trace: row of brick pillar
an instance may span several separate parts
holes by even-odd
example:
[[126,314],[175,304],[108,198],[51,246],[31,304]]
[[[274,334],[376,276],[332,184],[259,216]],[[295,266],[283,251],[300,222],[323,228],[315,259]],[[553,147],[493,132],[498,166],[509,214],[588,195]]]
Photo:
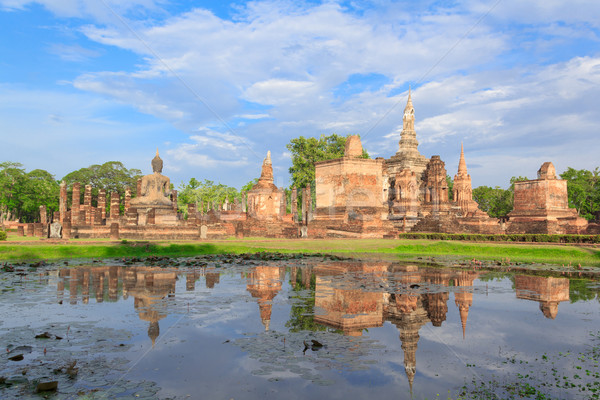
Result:
[[[97,207],[92,206],[92,185],[85,185],[84,190],[84,200],[82,205],[80,200],[81,196],[81,184],[77,182],[73,184],[72,199],[72,203],[70,213],[70,219],[72,224],[78,225],[82,224],[89,225],[101,224],[105,219],[115,220],[120,217],[120,196],[118,192],[110,192],[110,200],[109,214],[107,215],[106,210],[107,194],[105,189],[100,189],[98,193],[97,202]],[[67,188],[64,180],[60,185],[59,214],[59,221],[63,222],[67,220]],[[129,210],[131,203],[131,190],[126,187],[124,199],[124,204],[125,214]],[[177,192],[173,190],[173,197],[174,209],[177,210]],[[137,181],[139,186],[141,181]]]

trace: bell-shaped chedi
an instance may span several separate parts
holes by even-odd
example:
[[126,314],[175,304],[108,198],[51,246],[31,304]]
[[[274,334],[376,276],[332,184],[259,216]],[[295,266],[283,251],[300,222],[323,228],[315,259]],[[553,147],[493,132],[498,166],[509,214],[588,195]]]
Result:
[[422,175],[426,168],[429,161],[428,158],[420,154],[418,150],[418,142],[416,136],[415,125],[415,112],[412,101],[410,88],[408,98],[403,117],[403,127],[401,133],[401,138],[399,142],[399,148],[396,154],[386,161],[386,165],[389,173],[392,177],[406,168],[416,173],[418,181]]
[[259,266],[254,268],[247,276],[247,289],[253,297],[258,299],[259,308],[261,321],[265,328],[265,330],[269,330],[271,317],[272,305],[272,300],[282,288],[281,272],[279,267]]
[[248,193],[247,197],[248,213],[248,218],[259,220],[280,220],[284,217],[281,205],[284,194],[274,183],[273,169],[270,150],[267,155],[262,164],[261,173],[259,180]]
[[569,301],[569,279],[563,278],[517,275],[515,278],[515,286],[516,298],[537,301],[540,303],[540,309],[546,318],[555,319],[557,315],[559,302]]
[[538,171],[538,179],[518,182],[514,182],[514,194],[513,209],[508,215],[510,219],[507,233],[579,234],[586,231],[588,223],[585,219],[579,217],[576,210],[568,206],[567,180],[557,179],[555,169],[551,162],[545,162]]

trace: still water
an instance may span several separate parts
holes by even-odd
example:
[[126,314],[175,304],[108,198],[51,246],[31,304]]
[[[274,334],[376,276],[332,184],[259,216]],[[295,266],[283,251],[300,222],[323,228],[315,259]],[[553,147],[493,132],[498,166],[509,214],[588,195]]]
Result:
[[[5,349],[0,362],[0,398],[119,399],[208,399],[403,398],[424,399],[469,397],[510,398],[515,386],[526,384],[551,398],[593,398],[598,392],[598,359],[600,302],[598,282],[560,275],[546,276],[453,269],[384,261],[334,261],[317,258],[265,261],[253,259],[200,257],[177,260],[177,267],[166,264],[99,265],[23,267],[11,273],[0,273],[0,348]],[[58,381],[57,391],[35,393],[37,382]]]

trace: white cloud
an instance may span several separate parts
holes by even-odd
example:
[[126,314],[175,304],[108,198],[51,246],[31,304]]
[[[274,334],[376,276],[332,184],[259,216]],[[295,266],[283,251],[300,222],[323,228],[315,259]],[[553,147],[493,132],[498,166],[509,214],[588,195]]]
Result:
[[102,54],[100,52],[93,50],[84,48],[78,45],[67,45],[59,43],[55,43],[48,46],[48,51],[53,54],[58,55],[62,59],[66,61],[79,62],[86,61],[92,58],[98,57]]
[[[528,169],[544,155],[555,155],[563,164],[588,169],[594,161],[582,160],[576,148],[586,144],[584,152],[600,149],[594,139],[599,121],[600,76],[598,55],[577,47],[579,40],[597,40],[596,1],[577,0],[571,5],[555,0],[502,1],[490,12],[490,2],[469,1],[435,9],[432,5],[386,3],[350,10],[335,2],[313,5],[260,0],[239,6],[232,19],[224,19],[207,10],[198,8],[172,16],[160,8],[162,1],[145,0],[109,1],[110,6],[123,17],[127,27],[99,2],[88,0],[36,1],[61,17],[78,16],[92,19],[78,29],[105,52],[115,48],[139,55],[138,64],[117,71],[89,70],[72,80],[74,88],[101,96],[101,101],[113,100],[166,121],[181,131],[166,139],[174,143],[171,154],[182,172],[187,165],[212,168],[260,163],[267,149],[283,149],[292,137],[335,133],[361,133],[364,146],[371,154],[388,157],[396,152],[408,83],[412,83],[420,151],[426,155],[440,154],[453,172],[460,141],[468,142],[469,154],[493,186],[508,180],[517,165]],[[350,94],[340,94],[339,88],[349,86],[349,77],[379,75],[386,81],[378,87],[351,88]],[[77,46],[55,45],[50,50],[74,61],[80,55]],[[53,108],[45,112],[44,119],[59,125],[70,115]],[[26,8],[35,1],[0,0],[0,6],[11,9]],[[554,49],[573,43],[571,55],[553,54]],[[154,13],[162,18],[147,18]],[[499,163],[510,163],[510,169]]]

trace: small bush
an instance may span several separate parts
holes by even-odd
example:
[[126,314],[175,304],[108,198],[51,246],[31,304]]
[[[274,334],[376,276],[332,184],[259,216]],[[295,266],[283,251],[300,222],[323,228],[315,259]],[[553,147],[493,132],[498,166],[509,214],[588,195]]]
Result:
[[7,235],[6,231],[2,230],[0,230],[0,241],[5,241],[7,239]]

